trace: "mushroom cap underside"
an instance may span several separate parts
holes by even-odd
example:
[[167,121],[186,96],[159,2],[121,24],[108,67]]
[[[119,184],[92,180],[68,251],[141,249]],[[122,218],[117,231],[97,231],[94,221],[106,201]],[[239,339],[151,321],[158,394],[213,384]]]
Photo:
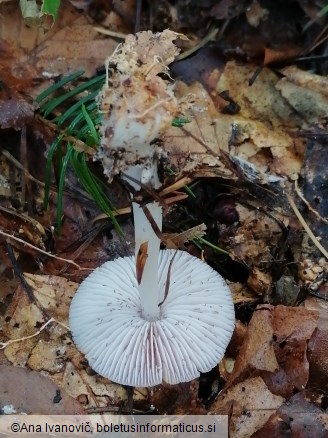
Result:
[[[153,321],[145,320],[142,315],[139,293],[135,270],[135,256],[125,257],[107,262],[98,268],[83,281],[73,299],[70,310],[70,325],[75,344],[86,356],[91,367],[101,375],[117,383],[139,387],[159,385],[163,381],[172,384],[189,381],[199,376],[200,372],[208,372],[221,360],[232,335],[234,327],[234,310],[230,290],[220,275],[205,263],[184,251],[169,250],[161,250],[159,258],[158,268],[159,290],[159,303],[163,302],[170,263],[175,254],[171,267],[168,294],[161,306],[160,319]],[[154,286],[154,293],[158,292]]]

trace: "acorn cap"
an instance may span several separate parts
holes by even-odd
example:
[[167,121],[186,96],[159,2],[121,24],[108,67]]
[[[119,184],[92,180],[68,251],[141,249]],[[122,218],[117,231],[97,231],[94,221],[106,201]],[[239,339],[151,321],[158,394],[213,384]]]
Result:
[[[172,384],[189,381],[199,376],[200,372],[208,372],[221,360],[232,335],[234,327],[234,309],[230,291],[222,277],[204,262],[184,251],[164,250],[160,251],[158,276],[160,293],[159,304],[164,301],[160,306],[160,319],[153,321],[146,320],[142,317],[138,287],[135,270],[135,257],[126,257],[107,262],[97,269],[83,281],[73,298],[70,310],[70,325],[75,344],[85,355],[91,367],[99,374],[117,383],[137,387],[154,386],[165,382]],[[177,251],[171,266],[168,294],[165,299],[165,290],[170,262]]]

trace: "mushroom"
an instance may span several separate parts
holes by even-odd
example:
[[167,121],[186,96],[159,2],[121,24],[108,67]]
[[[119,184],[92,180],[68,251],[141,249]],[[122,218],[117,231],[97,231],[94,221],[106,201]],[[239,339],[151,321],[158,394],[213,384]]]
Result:
[[[83,281],[72,301],[70,312],[70,324],[74,341],[87,358],[91,367],[100,374],[115,382],[130,386],[154,386],[164,381],[171,384],[189,381],[213,368],[220,360],[231,337],[234,326],[234,311],[230,292],[222,277],[205,263],[183,251],[160,250],[160,233],[162,229],[162,208],[156,200],[147,205],[148,213],[133,198],[132,202],[135,230],[135,256],[121,258],[105,263]],[[173,60],[178,51],[172,41],[177,38],[177,34],[167,30],[160,34],[144,32],[126,38],[125,43],[116,50],[107,64],[116,63],[116,69],[106,83],[99,98],[100,106],[104,114],[101,128],[102,140],[96,157],[102,161],[105,174],[110,178],[119,173],[137,190],[146,185],[154,190],[160,186],[157,170],[158,158],[165,152],[152,144],[154,139],[160,137],[178,111],[178,103],[174,95],[172,85],[157,74],[168,72],[167,64]]]
[[[156,298],[158,312],[151,318],[149,314],[144,315],[135,270],[135,257],[123,257],[103,264],[84,280],[73,298],[70,311],[70,325],[76,345],[86,356],[91,367],[97,372],[115,382],[126,385],[139,387],[159,385],[164,381],[170,384],[186,382],[198,377],[201,372],[208,372],[221,360],[234,329],[234,309],[229,289],[220,275],[204,262],[184,251],[168,250],[160,250],[158,262],[158,276],[159,294]],[[156,296],[154,284],[148,283],[149,294]],[[168,292],[165,299],[168,283]]]

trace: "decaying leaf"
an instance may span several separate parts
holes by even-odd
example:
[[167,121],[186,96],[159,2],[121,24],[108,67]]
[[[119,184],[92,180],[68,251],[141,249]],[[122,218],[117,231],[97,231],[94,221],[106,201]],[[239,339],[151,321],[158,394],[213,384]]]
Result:
[[[20,9],[9,4],[1,8],[1,30],[0,51],[4,41],[11,42],[11,49],[6,52],[10,57],[1,57],[0,70],[6,69],[21,83],[22,81],[29,82],[29,87],[19,89],[35,97],[39,94],[40,88],[32,84],[32,79],[41,78],[49,78],[83,69],[85,70],[85,75],[89,77],[96,73],[96,69],[103,65],[104,61],[117,45],[117,41],[111,38],[105,38],[94,29],[94,25],[88,18],[87,14],[82,14],[73,7],[69,2],[65,2],[65,7],[60,8],[58,18],[50,29],[46,32],[38,26],[27,27],[24,23]],[[127,29],[120,17],[113,12],[108,18],[107,25],[126,33]],[[56,2],[51,0],[48,4],[54,6]],[[6,84],[11,86],[4,77]]]
[[0,126],[2,129],[13,128],[17,130],[21,129],[23,126],[31,124],[34,114],[34,108],[33,104],[28,102],[21,94],[13,90],[10,90],[4,87],[4,84],[0,92]]
[[286,436],[290,436],[303,438],[310,437],[326,437],[328,433],[328,418],[326,412],[326,396],[319,390],[305,390],[290,398],[289,400],[282,404],[275,414],[272,415],[269,420],[252,435],[254,438]]
[[138,284],[140,285],[146,261],[148,257],[148,241],[141,244],[139,249],[138,252],[136,262],[136,275]]
[[303,116],[308,123],[318,123],[319,120],[326,117],[328,110],[328,81],[321,76],[312,73],[297,69],[294,65],[281,70],[287,76],[282,79],[276,84],[276,88],[280,91],[282,95],[297,112],[299,114]]
[[84,394],[87,398],[88,403],[85,404],[89,406],[108,406],[108,404],[116,405],[120,401],[124,401],[127,397],[125,389],[120,385],[116,384],[105,379],[99,379],[97,375],[90,375],[83,369],[79,369],[72,364],[71,362],[67,361],[60,386],[61,386],[71,395],[75,398],[77,398]]
[[328,98],[328,83],[327,78],[302,69],[300,69],[295,66],[288,66],[281,70],[281,71],[287,79],[289,81],[296,85],[306,89],[312,90],[312,91],[320,94]]
[[229,285],[233,298],[233,300],[234,304],[247,303],[256,302],[258,299],[258,295],[251,290],[247,285],[240,283],[230,283]]
[[168,233],[170,234],[162,233],[162,240],[165,244],[168,249],[184,249],[185,243],[198,237],[202,237],[206,232],[206,226],[203,222],[203,224],[198,225],[180,233]]
[[[199,384],[198,379],[193,380],[195,381],[183,383],[179,385],[169,385],[165,383],[152,389],[149,394],[149,401],[160,415],[183,415],[187,414],[192,415],[205,415],[206,411],[204,407],[200,402],[198,398],[198,394]],[[141,401],[138,405],[142,405]]]
[[263,305],[257,308],[248,327],[243,343],[236,360],[235,366],[228,383],[229,387],[237,382],[243,381],[247,376],[260,375],[264,380],[269,389],[275,394],[288,398],[297,390],[302,390],[308,382],[309,372],[309,364],[307,356],[308,343],[316,330],[318,319],[318,312],[299,307],[291,307]]
[[25,274],[26,279],[30,286],[33,288],[35,297],[39,306],[46,311],[48,316],[52,317],[63,324],[68,325],[68,311],[71,300],[78,287],[78,284],[58,276],[45,276],[41,275]]
[[327,389],[328,377],[328,332],[327,328],[328,314],[328,304],[326,300],[321,299],[314,297],[308,297],[305,302],[305,307],[310,310],[319,312],[318,327],[309,343],[309,350],[308,354],[309,360],[309,375],[308,388],[322,388]]
[[[9,340],[20,339],[18,342],[10,343],[5,347],[5,354],[8,360],[17,366],[28,366],[32,369],[49,375],[52,380],[69,394],[74,397],[84,396],[84,407],[106,406],[110,403],[118,404],[126,399],[126,392],[122,387],[98,376],[89,370],[81,354],[76,349],[71,340],[67,326],[70,301],[77,288],[78,284],[57,276],[48,276],[25,274],[27,281],[33,289],[36,302],[30,303],[23,289],[19,286],[5,315],[3,324],[3,333]],[[55,320],[42,330],[38,330],[51,316]],[[27,339],[23,339],[34,334],[38,335]]]
[[0,384],[1,390],[0,399],[1,413],[6,413],[6,407],[11,407],[11,413],[37,415],[81,415],[86,412],[77,401],[56,385],[48,378],[37,372],[22,368],[12,366],[0,365]]
[[271,415],[281,406],[285,399],[281,396],[272,394],[261,377],[253,377],[239,383],[232,388],[227,390],[225,394],[221,396],[214,403],[211,408],[211,414],[230,415],[230,425],[229,429],[231,438],[248,438],[255,432],[264,425]]
[[[46,234],[42,225],[36,220],[23,213],[21,213],[12,208],[0,207],[0,226],[1,230],[6,230],[6,235],[0,234],[0,241],[5,239],[11,243],[14,247],[31,254],[36,255],[36,250],[29,246],[24,245],[24,241],[44,250],[44,239]],[[18,239],[9,239],[11,235]]]
[[180,128],[171,126],[165,133],[164,138],[164,148],[169,154],[169,160],[170,164],[175,170],[177,175],[192,174],[200,177],[213,176],[217,176],[234,179],[232,170],[220,160],[220,150],[221,146],[217,131],[215,120],[219,115],[210,96],[202,85],[196,82],[190,86],[177,81],[175,88],[175,94],[180,100],[185,96],[190,96],[194,103],[189,109],[185,109],[185,114],[192,122]]
[[[216,130],[220,147],[238,157],[247,160],[256,165],[258,170],[274,172],[280,175],[292,175],[300,171],[302,153],[304,148],[303,139],[297,139],[288,133],[288,130],[295,129],[301,126],[302,121],[276,89],[279,77],[268,69],[263,69],[253,84],[249,87],[249,83],[254,71],[252,66],[240,65],[228,61],[217,85],[217,92],[229,91],[229,96],[240,106],[240,113],[232,115],[221,114],[216,123]],[[266,149],[271,150],[272,160],[267,159]]]
[[[237,204],[236,206],[239,216],[239,226],[234,235],[229,240],[230,251],[237,260],[242,260],[250,267],[261,265],[261,263],[273,262],[274,258],[272,248],[282,245],[280,243],[284,236],[278,221],[274,219],[264,211]],[[249,285],[253,286],[256,278],[264,284],[258,292],[264,292],[270,284],[270,277],[257,271],[250,280]],[[282,220],[288,223],[286,216],[280,215]]]

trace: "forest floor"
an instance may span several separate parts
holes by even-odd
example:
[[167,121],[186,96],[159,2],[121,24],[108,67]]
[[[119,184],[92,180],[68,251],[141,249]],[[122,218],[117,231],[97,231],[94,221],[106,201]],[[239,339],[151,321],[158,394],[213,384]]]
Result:
[[[225,278],[232,292],[236,315],[235,331],[222,361],[213,370],[184,386],[164,384],[154,388],[134,388],[134,412],[166,414],[229,414],[230,437],[328,436],[328,331],[327,327],[328,193],[327,172],[328,152],[328,23],[324,1],[216,0],[102,1],[62,0],[57,17],[24,18],[17,1],[0,1],[0,328],[0,409],[11,405],[16,412],[65,414],[128,411],[127,389],[96,374],[72,342],[68,324],[69,304],[80,282],[103,262],[133,253],[134,238],[128,190],[117,175],[109,185],[98,162],[92,161],[92,128],[97,139],[99,125],[91,125],[83,138],[59,119],[94,87],[75,95],[69,91],[105,73],[104,62],[127,35],[146,30],[158,32],[168,29],[188,37],[178,39],[180,54],[170,65],[170,76],[179,97],[193,96],[184,116],[171,126],[160,140],[168,158],[162,166],[162,192],[156,193],[164,203],[163,244],[168,248],[182,249],[204,260]],[[73,161],[67,167],[69,146],[80,153],[101,187],[105,208],[75,170]],[[82,71],[49,96],[45,103],[37,97],[64,77]],[[49,104],[65,93],[67,98],[50,108]],[[89,96],[86,105],[95,102]]]

